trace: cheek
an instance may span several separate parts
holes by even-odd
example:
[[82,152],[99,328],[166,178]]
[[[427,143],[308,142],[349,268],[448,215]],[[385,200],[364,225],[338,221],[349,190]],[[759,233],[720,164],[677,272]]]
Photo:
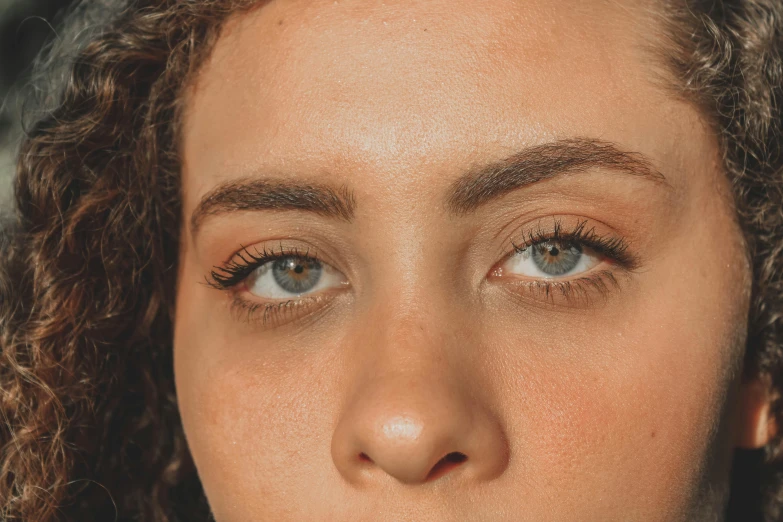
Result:
[[[310,491],[313,496],[333,478],[325,476],[323,470],[331,469],[330,455],[331,427],[336,416],[334,372],[322,371],[330,363],[321,356],[300,359],[289,368],[282,364],[267,365],[260,361],[241,364],[219,362],[207,356],[195,364],[185,363],[179,366],[178,387],[182,417],[189,445],[213,509],[221,520],[234,520],[249,513],[263,513],[270,516],[286,506],[301,505],[301,491]],[[182,343],[181,349],[208,352],[211,342],[221,343],[204,335],[189,345]],[[308,467],[318,469],[319,473],[302,473]]]
[[[544,353],[535,367],[516,375],[538,374],[535,380],[516,378],[518,394],[511,400],[528,411],[507,414],[520,425],[517,440],[527,441],[530,473],[551,478],[557,492],[565,488],[580,492],[591,505],[615,506],[629,517],[629,497],[640,513],[656,513],[661,520],[680,519],[697,499],[715,451],[730,452],[730,446],[710,447],[717,437],[730,388],[737,376],[732,370],[742,355],[744,323],[744,302],[728,298],[743,292],[724,293],[714,272],[708,285],[693,277],[687,290],[675,280],[648,290],[640,306],[631,305],[611,317],[575,328],[575,332],[564,335],[573,351]],[[544,366],[557,371],[541,371]]]
[[[634,340],[602,345],[600,351],[613,351],[616,355],[604,363],[559,359],[544,363],[538,361],[507,376],[512,392],[506,396],[504,417],[509,421],[509,438],[513,441],[521,476],[534,477],[542,484],[541,494],[557,513],[562,492],[567,491],[575,502],[588,507],[580,513],[584,520],[598,520],[615,511],[627,519],[678,520],[696,499],[712,437],[720,419],[727,383],[716,369],[722,350],[717,337],[704,337],[694,330],[682,330],[679,316],[655,317],[665,327],[646,330],[636,322],[633,327]],[[544,371],[544,365],[558,369],[551,372]]]
[[[334,371],[323,371],[330,366],[328,349],[304,351],[299,355],[275,345],[275,350],[247,334],[238,323],[226,329],[225,310],[216,317],[215,300],[227,297],[193,285],[183,285],[179,292],[174,341],[175,373],[179,407],[189,447],[212,508],[219,520],[242,520],[248,513],[281,514],[283,520],[286,507],[301,505],[300,490],[317,492],[324,478],[321,474],[301,474],[304,466],[313,466],[329,469],[330,426],[335,416]],[[181,275],[184,279],[198,280],[198,273],[185,261]]]

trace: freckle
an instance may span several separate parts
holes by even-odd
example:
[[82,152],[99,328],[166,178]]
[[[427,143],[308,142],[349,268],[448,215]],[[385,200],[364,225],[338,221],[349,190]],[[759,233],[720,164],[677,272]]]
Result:
[[654,429],[651,433],[651,438],[655,438],[656,437],[656,433]]
[[285,20],[281,19],[278,21],[278,25],[280,26],[283,25],[284,21]]

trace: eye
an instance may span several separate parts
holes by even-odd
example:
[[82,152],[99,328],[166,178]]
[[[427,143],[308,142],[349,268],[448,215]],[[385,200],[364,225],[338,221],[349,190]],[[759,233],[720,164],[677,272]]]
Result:
[[296,256],[284,256],[263,263],[252,271],[246,280],[246,284],[248,292],[258,297],[270,299],[285,299],[315,292],[327,288],[337,287],[344,284],[344,277],[339,271],[316,259]]
[[535,278],[557,278],[581,274],[588,271],[600,263],[602,259],[600,255],[588,248],[575,241],[553,240],[547,240],[519,249],[502,264],[502,271]]

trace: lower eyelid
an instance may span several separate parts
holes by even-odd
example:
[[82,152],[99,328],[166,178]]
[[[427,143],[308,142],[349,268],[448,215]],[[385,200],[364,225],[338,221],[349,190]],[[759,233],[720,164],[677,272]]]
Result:
[[[236,291],[231,298],[230,308],[233,316],[238,320],[249,323],[260,323],[271,328],[293,321],[297,321],[329,307],[347,287],[341,288],[331,288],[289,299],[263,300],[241,288]],[[245,293],[250,297],[241,297]]]
[[534,302],[548,301],[552,304],[562,303],[574,306],[583,305],[589,305],[596,296],[605,300],[609,297],[612,291],[616,291],[621,287],[616,270],[608,269],[592,270],[577,277],[565,278],[524,278],[499,276],[494,279],[503,279],[507,281],[498,281],[506,290],[516,297],[523,299],[530,299]]
[[235,294],[230,305],[232,315],[238,320],[249,323],[254,323],[259,322],[264,326],[275,326],[282,322],[285,318],[280,315],[289,315],[294,313],[307,311],[303,309],[315,305],[314,298],[309,296],[295,299],[272,302],[271,301],[263,302],[252,301]]

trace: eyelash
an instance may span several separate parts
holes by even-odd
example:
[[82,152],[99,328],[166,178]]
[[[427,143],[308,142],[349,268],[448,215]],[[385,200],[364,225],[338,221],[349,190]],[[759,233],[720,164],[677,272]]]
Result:
[[[242,246],[240,251],[227,263],[221,267],[215,267],[210,273],[211,280],[207,283],[214,288],[225,290],[233,287],[243,282],[257,268],[266,263],[276,261],[283,258],[294,257],[321,262],[316,255],[309,255],[309,249],[303,252],[296,248],[286,248],[281,244],[278,251],[264,249],[260,252],[255,248],[255,253],[251,253],[246,247]],[[241,262],[236,261],[237,257]]]
[[[587,228],[587,221],[579,221],[571,231],[564,231],[561,219],[556,219],[551,232],[544,231],[539,222],[538,227],[523,236],[521,243],[511,242],[513,253],[520,253],[532,246],[546,242],[558,242],[562,244],[576,243],[589,248],[598,254],[611,260],[627,273],[639,267],[638,259],[628,252],[628,245],[623,238],[602,236],[595,232],[595,228]],[[235,256],[223,266],[214,268],[206,279],[207,285],[218,290],[230,290],[241,284],[259,267],[267,263],[290,257],[320,262],[318,255],[310,255],[309,249],[303,252],[296,248],[287,248],[280,244],[278,250],[256,249],[252,252],[243,246]],[[549,300],[554,299],[556,291],[569,302],[581,297],[586,299],[591,289],[604,296],[608,294],[611,286],[619,286],[613,271],[603,270],[594,274],[566,281],[550,280],[520,281],[529,291],[538,292]],[[253,321],[258,313],[262,313],[262,322],[279,321],[297,309],[318,303],[324,297],[316,295],[272,303],[254,303],[240,297],[238,292],[233,295],[232,311],[241,313],[249,323]]]
[[[563,231],[562,220],[556,219],[551,232],[544,231],[539,221],[538,227],[524,235],[521,244],[511,242],[514,252],[518,254],[535,245],[547,242],[557,242],[561,244],[578,244],[587,247],[616,264],[622,272],[628,273],[637,269],[640,264],[639,259],[630,253],[625,239],[618,236],[613,237],[601,236],[596,232],[594,227],[587,228],[588,221],[584,220],[577,223],[571,231]],[[581,298],[586,300],[590,295],[590,291],[594,290],[604,297],[609,293],[611,287],[619,286],[614,270],[602,270],[589,275],[569,280],[546,280],[520,281],[518,285],[525,286],[529,290],[542,294],[548,301],[553,301],[557,292],[568,302],[572,303]]]
[[[242,246],[240,251],[227,263],[221,267],[215,267],[210,273],[206,280],[206,284],[211,287],[222,291],[230,290],[243,282],[259,267],[267,263],[291,257],[320,262],[318,255],[310,255],[309,249],[303,252],[296,247],[286,248],[281,244],[278,251],[264,249],[260,251],[254,248],[255,253],[250,252],[246,247]],[[262,314],[262,324],[282,321],[286,316],[303,307],[315,304],[321,300],[322,296],[309,296],[273,303],[257,303],[241,298],[238,292],[233,297],[231,308],[233,312],[244,317],[247,322],[253,322],[258,313]]]

